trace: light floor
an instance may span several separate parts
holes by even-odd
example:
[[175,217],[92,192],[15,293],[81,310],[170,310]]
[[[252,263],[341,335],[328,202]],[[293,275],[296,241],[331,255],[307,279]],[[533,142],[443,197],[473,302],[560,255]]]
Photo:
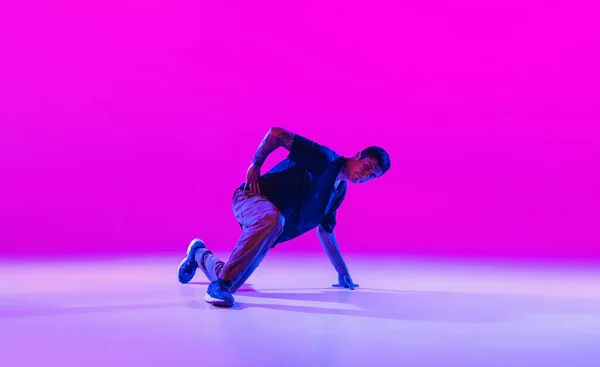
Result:
[[176,269],[181,256],[91,261],[83,260],[0,263],[0,367],[48,366],[106,367],[115,366],[225,366],[533,366],[600,366],[600,268],[591,266],[557,266],[438,260],[347,257],[353,279],[362,286],[354,291],[331,288],[337,278],[325,255],[293,255],[272,253],[236,296],[236,306],[231,309],[218,309],[202,301],[208,284],[200,271],[191,284],[183,285],[176,281]]

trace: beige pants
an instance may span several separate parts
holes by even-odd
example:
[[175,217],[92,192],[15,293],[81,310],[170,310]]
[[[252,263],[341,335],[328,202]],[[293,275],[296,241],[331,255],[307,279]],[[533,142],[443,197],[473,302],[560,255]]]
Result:
[[229,259],[226,263],[220,260],[209,251],[198,252],[196,260],[200,268],[211,282],[220,279],[231,282],[230,292],[234,293],[250,276],[258,266],[277,239],[282,233],[285,221],[281,213],[274,204],[264,197],[242,189],[236,189],[232,201],[232,206],[235,218],[241,225],[243,231]]

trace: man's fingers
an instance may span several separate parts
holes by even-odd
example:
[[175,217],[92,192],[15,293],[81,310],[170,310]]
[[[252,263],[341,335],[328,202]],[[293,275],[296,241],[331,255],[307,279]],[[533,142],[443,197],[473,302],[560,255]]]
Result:
[[258,183],[259,182],[251,181],[248,186],[250,191],[256,194],[259,194],[260,196],[260,187]]

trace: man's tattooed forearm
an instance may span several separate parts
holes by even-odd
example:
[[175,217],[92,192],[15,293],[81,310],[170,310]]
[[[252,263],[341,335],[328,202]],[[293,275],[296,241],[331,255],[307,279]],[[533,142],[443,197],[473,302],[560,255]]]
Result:
[[259,146],[252,162],[253,165],[262,166],[264,163],[268,155],[272,152],[279,146],[277,146],[278,140],[270,133],[265,136],[265,137]]
[[262,141],[257,150],[253,160],[252,164],[259,166],[262,166],[269,154],[276,150],[279,147],[283,147],[290,151],[294,139],[294,135],[282,129],[271,129]]
[[283,131],[277,135],[277,139],[280,145],[281,146],[288,150],[290,150],[294,140],[294,136],[293,134],[286,131]]

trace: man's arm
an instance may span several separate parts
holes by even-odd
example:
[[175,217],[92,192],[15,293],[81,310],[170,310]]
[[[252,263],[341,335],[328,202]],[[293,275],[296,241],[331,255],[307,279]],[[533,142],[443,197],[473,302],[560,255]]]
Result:
[[260,170],[269,154],[281,146],[290,151],[296,135],[282,128],[276,127],[272,127],[267,133],[260,144],[256,152],[251,164],[246,173],[246,182],[244,188],[249,190],[257,194],[261,195],[259,182],[260,176]]
[[252,161],[252,165],[259,167],[263,165],[268,155],[280,147],[284,147],[285,149],[290,150],[294,141],[295,134],[292,133],[282,128],[274,127],[269,130],[259,146]]
[[318,236],[322,246],[330,261],[339,275],[344,275],[348,274],[348,270],[346,265],[341,255],[335,234],[333,232],[328,233],[320,224],[317,230]]
[[341,287],[348,288],[352,290],[360,285],[354,283],[349,273],[345,263],[340,253],[336,238],[333,232],[328,232],[321,226],[319,226],[317,232],[322,245],[332,264],[338,273],[338,284],[333,284],[332,287]]

